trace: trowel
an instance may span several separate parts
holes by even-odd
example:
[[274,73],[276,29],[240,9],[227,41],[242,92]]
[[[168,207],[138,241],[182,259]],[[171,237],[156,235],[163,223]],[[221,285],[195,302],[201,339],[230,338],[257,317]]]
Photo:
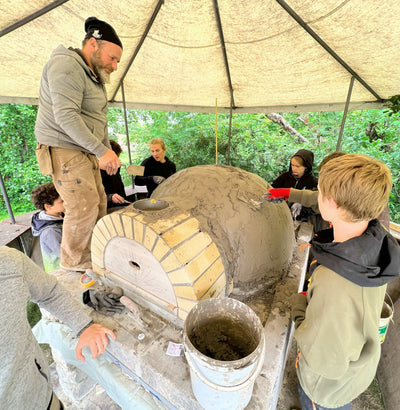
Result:
[[134,175],[143,176],[144,174],[145,167],[144,166],[140,166],[132,165],[127,166],[123,164],[126,168],[127,173],[130,175]]

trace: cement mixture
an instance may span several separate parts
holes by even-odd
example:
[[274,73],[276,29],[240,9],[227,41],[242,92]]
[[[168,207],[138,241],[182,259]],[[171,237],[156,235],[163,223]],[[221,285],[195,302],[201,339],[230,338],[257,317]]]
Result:
[[225,318],[204,322],[194,328],[189,336],[189,338],[194,347],[207,357],[217,360],[224,361],[228,361],[239,360],[247,356],[253,352],[257,346],[257,342],[253,335],[249,334],[247,327],[235,321]]

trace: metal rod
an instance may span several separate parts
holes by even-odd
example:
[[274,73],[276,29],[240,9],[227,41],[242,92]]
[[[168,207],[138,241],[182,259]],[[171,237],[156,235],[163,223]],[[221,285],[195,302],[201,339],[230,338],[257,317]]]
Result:
[[12,224],[15,224],[15,220],[14,216],[10,203],[9,198],[7,193],[2,175],[0,170],[0,185],[3,197],[6,204],[7,210]]
[[215,157],[216,165],[218,165],[218,106],[217,97],[216,99],[215,118]]
[[160,11],[161,7],[164,3],[164,0],[159,0],[153,13],[140,40],[133,54],[128,63],[116,89],[115,90],[110,100],[112,102],[113,102],[126,76],[129,71],[131,66],[137,55],[141,47],[157,16],[159,11]]
[[0,37],[1,37],[17,29],[41,16],[54,9],[65,3],[70,0],[57,0],[47,5],[41,9],[13,24],[0,31]]
[[337,143],[336,150],[336,151],[340,151],[341,147],[343,133],[348,111],[348,109],[352,93],[352,91],[354,83],[354,77],[351,77],[350,83],[347,96],[344,112],[343,114],[341,126]]
[[227,165],[230,165],[230,155],[231,141],[231,137],[232,119],[232,101],[231,101],[229,117],[229,121],[228,138],[228,142],[227,159]]
[[341,65],[367,89],[378,101],[382,101],[382,98],[361,78],[338,54],[324,42],[294,10],[283,0],[276,0],[279,5],[305,30]]
[[[123,107],[124,119],[125,127],[127,142],[128,153],[129,161],[129,165],[132,165],[131,153],[130,146],[130,142],[128,126],[127,115],[126,101],[125,98],[124,85],[125,84],[121,83],[121,88],[123,103]],[[134,178],[132,174],[131,177],[132,188],[134,188]]]
[[[9,199],[4,182],[2,175],[0,170],[0,186],[4,200],[6,204],[7,209],[10,219],[11,223],[14,224],[16,223],[15,219],[10,203]],[[26,245],[24,240],[23,237],[19,236],[18,238],[18,242],[23,252],[28,256],[30,256],[28,253]]]
[[235,106],[233,92],[233,88],[232,84],[230,71],[226,48],[224,37],[221,20],[219,11],[218,0],[213,0],[214,8],[216,17],[216,21],[220,38],[222,51],[225,65],[226,73],[229,85],[230,96],[231,104],[231,108]]

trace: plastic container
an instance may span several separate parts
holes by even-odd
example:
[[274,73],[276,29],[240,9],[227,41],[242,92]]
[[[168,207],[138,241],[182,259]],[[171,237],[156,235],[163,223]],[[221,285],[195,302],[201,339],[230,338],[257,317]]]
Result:
[[185,355],[190,368],[192,388],[194,395],[204,409],[233,410],[244,409],[250,401],[255,381],[263,366],[265,353],[265,343],[264,330],[260,320],[253,310],[245,304],[230,298],[212,298],[198,303],[190,312],[185,321],[184,328],[184,341]]
[[390,305],[385,301],[384,300],[384,305],[383,305],[379,322],[379,335],[380,343],[383,343],[385,339],[390,321],[394,320],[393,319],[394,310],[394,306],[392,301],[389,295],[386,293],[387,298],[389,299]]

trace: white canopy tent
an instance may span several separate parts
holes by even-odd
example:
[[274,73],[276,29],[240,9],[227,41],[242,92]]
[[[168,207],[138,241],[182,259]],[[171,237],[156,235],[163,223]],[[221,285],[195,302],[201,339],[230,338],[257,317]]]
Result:
[[89,16],[95,16],[108,22],[116,29],[124,45],[124,52],[118,71],[112,74],[107,90],[111,105],[121,105],[124,96],[127,108],[143,109],[214,112],[217,104],[218,111],[249,112],[269,112],[343,110],[349,93],[350,81],[354,79],[349,109],[381,108],[386,99],[400,92],[400,26],[397,19],[400,14],[400,2],[396,0],[138,0],[101,1],[61,0],[50,2],[43,0],[0,0],[0,103],[37,103],[39,85],[42,69],[53,49],[60,45],[79,47],[84,36],[84,21]]

